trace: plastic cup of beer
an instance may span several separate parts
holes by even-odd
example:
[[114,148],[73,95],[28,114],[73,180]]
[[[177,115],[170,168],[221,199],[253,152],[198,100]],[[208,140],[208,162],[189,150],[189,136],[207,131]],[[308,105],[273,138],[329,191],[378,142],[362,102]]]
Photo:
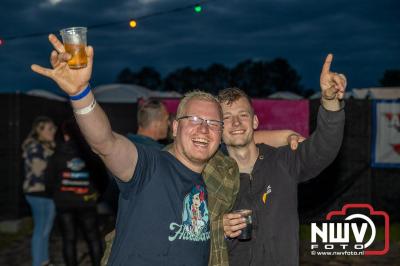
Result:
[[85,50],[87,43],[87,27],[71,27],[60,30],[60,32],[66,52],[71,55],[71,59],[67,62],[70,68],[75,69],[83,68],[87,66],[87,55]]
[[251,239],[252,235],[252,210],[248,209],[239,209],[241,210],[236,210],[232,212],[235,213],[239,213],[244,219],[245,217],[246,227],[240,230],[242,231],[241,233],[237,238],[241,240],[246,240]]

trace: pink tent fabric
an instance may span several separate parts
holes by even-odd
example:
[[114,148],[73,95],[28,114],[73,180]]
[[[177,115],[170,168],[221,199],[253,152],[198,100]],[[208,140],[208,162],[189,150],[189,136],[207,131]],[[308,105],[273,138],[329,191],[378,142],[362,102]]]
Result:
[[259,129],[273,130],[280,129],[291,129],[297,132],[306,137],[309,135],[309,104],[308,100],[276,100],[256,99],[252,99],[253,107],[257,116],[259,120]]

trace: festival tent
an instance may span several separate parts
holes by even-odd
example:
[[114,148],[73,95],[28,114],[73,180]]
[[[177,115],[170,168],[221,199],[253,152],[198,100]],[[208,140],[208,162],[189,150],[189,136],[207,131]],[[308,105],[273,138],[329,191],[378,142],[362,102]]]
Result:
[[172,91],[165,92],[155,91],[149,89],[138,85],[126,84],[109,84],[105,85],[101,85],[94,88],[93,91],[95,95],[98,102],[117,103],[132,103],[136,102],[140,99],[157,98],[179,98],[182,96],[180,93]]
[[372,99],[383,99],[387,100],[391,99],[400,99],[400,87],[374,87],[370,88],[356,88],[352,90],[355,99],[365,99],[367,98]]
[[[98,102],[111,103],[136,103],[139,99],[158,98],[179,98],[182,96],[179,92],[169,91],[164,92],[151,90],[142,86],[130,84],[107,84],[105,85],[101,85],[93,88],[93,92]],[[39,97],[44,98],[51,100],[62,101],[67,101],[67,96],[61,95],[45,90],[38,89],[34,89],[26,92],[27,95]]]
[[286,91],[278,91],[280,92],[276,92],[269,95],[268,98],[273,99],[281,99],[292,100],[296,100],[303,99],[303,97],[299,95],[292,92]]
[[27,95],[39,97],[45,98],[50,100],[63,101],[67,101],[67,97],[65,96],[61,96],[52,92],[45,90],[38,89],[34,89],[26,92]]

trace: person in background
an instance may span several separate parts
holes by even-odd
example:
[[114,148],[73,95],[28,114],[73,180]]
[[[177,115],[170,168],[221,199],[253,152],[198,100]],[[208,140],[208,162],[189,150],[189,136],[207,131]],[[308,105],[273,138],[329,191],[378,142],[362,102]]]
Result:
[[32,266],[38,266],[49,265],[49,239],[53,224],[55,215],[55,207],[53,201],[46,192],[46,185],[44,175],[45,170],[48,165],[48,159],[53,154],[55,146],[54,138],[56,131],[56,126],[51,118],[44,116],[39,116],[34,120],[31,131],[22,144],[22,155],[24,162],[25,178],[23,184],[23,191],[32,213],[34,226],[31,244]]
[[149,100],[139,103],[139,109],[138,107],[137,117],[138,129],[136,134],[128,133],[127,135],[128,139],[135,143],[140,143],[145,145],[149,147],[153,147],[160,150],[165,146],[158,142],[158,141],[166,139],[168,135],[169,126],[170,122],[169,118],[169,114],[165,106],[161,101],[153,99],[149,99]]
[[83,145],[79,145],[82,138],[76,123],[72,120],[68,120],[63,123],[61,129],[63,137],[63,141],[57,145],[54,155],[49,159],[49,165],[46,170],[45,175],[48,186],[47,187],[49,194],[53,196],[63,241],[63,255],[66,266],[74,266],[78,265],[77,256],[77,248],[78,232],[82,232],[87,243],[91,260],[93,266],[99,266],[102,254],[102,243],[99,229],[96,205],[98,194],[94,186],[92,177],[82,149]]

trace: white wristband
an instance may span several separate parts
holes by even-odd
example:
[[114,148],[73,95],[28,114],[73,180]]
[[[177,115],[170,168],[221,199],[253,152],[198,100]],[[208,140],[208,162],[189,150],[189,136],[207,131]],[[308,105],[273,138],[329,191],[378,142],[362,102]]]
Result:
[[73,109],[74,113],[78,115],[85,115],[91,112],[95,108],[96,104],[97,103],[95,99],[93,99],[92,103],[88,106],[83,108],[77,109]]

